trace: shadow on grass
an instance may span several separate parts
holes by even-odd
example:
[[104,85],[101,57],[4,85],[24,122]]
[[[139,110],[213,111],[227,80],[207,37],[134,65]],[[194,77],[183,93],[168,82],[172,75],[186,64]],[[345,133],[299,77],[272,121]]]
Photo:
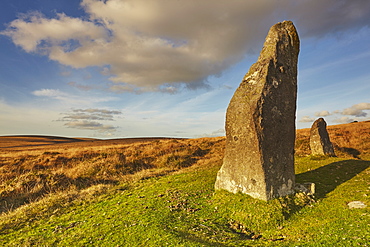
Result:
[[338,153],[338,151],[344,153],[353,157],[357,159],[360,159],[359,155],[362,153],[358,150],[353,148],[343,147],[341,147],[337,145],[333,146]]
[[315,197],[319,199],[324,197],[338,186],[343,183],[349,180],[369,167],[370,167],[370,161],[356,160],[345,160],[343,161],[335,162],[308,172],[303,173],[296,175],[296,183],[314,182],[316,186],[316,190]]

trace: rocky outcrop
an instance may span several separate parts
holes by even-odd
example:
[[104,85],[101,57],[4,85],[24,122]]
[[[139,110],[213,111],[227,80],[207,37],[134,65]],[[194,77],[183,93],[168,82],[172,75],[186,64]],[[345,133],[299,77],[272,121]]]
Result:
[[327,125],[324,119],[322,118],[318,118],[313,124],[310,131],[310,146],[312,155],[325,155],[334,157],[336,156],[334,150],[333,146],[330,140],[327,130]]
[[294,164],[295,120],[297,88],[297,66],[299,50],[299,39],[296,29],[290,20],[275,24],[270,29],[257,62],[253,64],[233,96],[228,107],[226,117],[226,148],[223,164],[217,175],[215,189],[224,189],[234,193],[241,192],[263,200],[267,200],[293,193],[295,181]]

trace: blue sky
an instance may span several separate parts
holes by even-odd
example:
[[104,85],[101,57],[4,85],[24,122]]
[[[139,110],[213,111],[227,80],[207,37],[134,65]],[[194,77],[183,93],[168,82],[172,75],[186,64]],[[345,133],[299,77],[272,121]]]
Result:
[[366,0],[278,0],[245,1],[235,0],[223,1],[217,0],[183,0],[176,1],[162,0],[80,0],[3,0],[0,4],[0,135],[48,135],[109,138],[147,136],[196,137],[224,135],[224,122],[226,109],[233,94],[251,65],[256,61],[269,28],[278,21],[293,20],[301,40],[301,49],[299,57],[297,116],[297,128],[308,128],[317,117],[324,117],[329,125],[370,120],[370,1]]

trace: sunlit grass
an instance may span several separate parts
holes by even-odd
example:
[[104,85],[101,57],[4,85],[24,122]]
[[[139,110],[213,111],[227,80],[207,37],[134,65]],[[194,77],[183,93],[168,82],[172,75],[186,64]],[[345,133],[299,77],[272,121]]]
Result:
[[[320,176],[315,178],[315,182],[326,185],[314,201],[308,201],[299,194],[293,197],[265,202],[240,194],[233,194],[222,191],[215,193],[213,188],[217,171],[221,165],[221,161],[212,165],[187,168],[177,174],[140,180],[136,182],[120,184],[106,189],[105,193],[87,200],[75,200],[63,207],[63,200],[59,201],[61,205],[49,210],[50,206],[58,203],[44,201],[46,205],[40,205],[37,215],[29,215],[28,222],[26,210],[23,224],[2,228],[1,240],[9,245],[20,245],[101,246],[244,246],[316,246],[325,245],[346,246],[365,245],[369,239],[368,227],[370,214],[368,209],[349,209],[346,204],[353,200],[361,200],[369,205],[369,167],[369,161],[345,160],[338,158],[316,160],[315,168],[309,168],[296,176],[299,181],[315,177],[310,175],[318,170],[329,171],[336,169],[335,176]],[[306,166],[307,158],[297,159],[296,167]]]

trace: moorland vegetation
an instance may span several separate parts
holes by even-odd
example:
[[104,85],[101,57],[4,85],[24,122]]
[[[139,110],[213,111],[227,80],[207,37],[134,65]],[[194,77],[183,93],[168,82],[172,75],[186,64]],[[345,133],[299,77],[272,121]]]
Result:
[[0,137],[0,241],[1,245],[30,246],[50,246],[54,245],[71,246],[254,246],[313,246],[328,245],[345,246],[366,245],[370,239],[369,231],[369,209],[348,209],[347,202],[359,200],[370,206],[370,161],[370,121],[340,125],[328,126],[328,131],[338,157],[311,156],[309,146],[309,129],[298,130],[296,141],[296,182],[315,182],[317,190],[314,197],[301,193],[267,202],[263,202],[241,194],[231,194],[224,191],[215,192],[213,188],[217,172],[222,164],[225,142],[224,137],[189,139],[161,138],[105,140],[51,137]]

